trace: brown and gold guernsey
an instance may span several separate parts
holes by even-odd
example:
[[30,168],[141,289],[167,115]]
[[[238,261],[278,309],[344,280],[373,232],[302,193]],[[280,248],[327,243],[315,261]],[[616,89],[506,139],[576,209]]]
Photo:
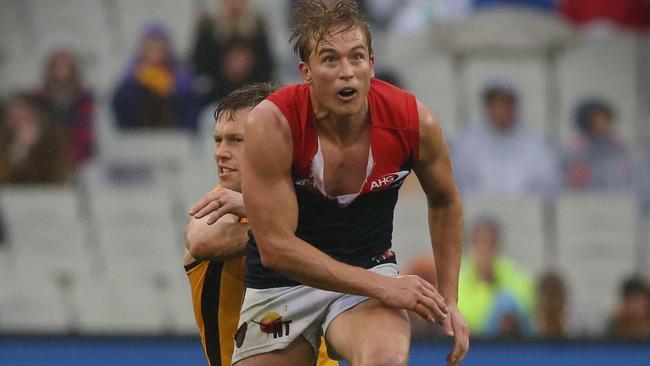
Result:
[[[231,359],[234,349],[234,338],[237,328],[240,310],[244,292],[245,257],[240,257],[223,262],[203,260],[197,260],[185,266],[191,289],[194,314],[203,347],[209,366],[222,366],[231,365]],[[321,342],[317,366],[337,366],[338,362],[332,360],[327,357],[325,342]],[[241,223],[248,223],[247,218],[242,218]]]
[[230,365],[234,346],[233,337],[236,331],[240,308],[244,290],[244,272],[245,258],[241,257],[224,262],[208,261],[195,261],[185,267],[191,286],[194,312],[205,354],[210,366]]

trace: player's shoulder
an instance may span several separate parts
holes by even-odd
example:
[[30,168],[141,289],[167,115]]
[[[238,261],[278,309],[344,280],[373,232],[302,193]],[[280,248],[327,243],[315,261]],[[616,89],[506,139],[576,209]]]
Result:
[[379,79],[373,78],[371,81],[370,90],[370,94],[377,97],[387,99],[391,101],[401,101],[401,98],[415,99],[415,95],[412,93],[387,82]]
[[277,105],[278,104],[290,103],[290,102],[305,98],[309,96],[309,89],[307,84],[303,83],[298,83],[294,84],[286,85],[280,88],[270,95],[267,99]]

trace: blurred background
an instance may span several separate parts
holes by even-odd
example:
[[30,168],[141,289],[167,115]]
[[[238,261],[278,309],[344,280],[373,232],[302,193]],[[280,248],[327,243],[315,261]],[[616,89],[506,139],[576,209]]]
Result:
[[[0,364],[22,365],[35,364],[205,364],[193,318],[189,288],[182,265],[183,234],[188,207],[217,183],[212,153],[213,112],[219,99],[240,85],[254,81],[300,82],[296,59],[288,42],[287,18],[291,0],[0,0]],[[455,175],[464,200],[466,234],[459,292],[460,306],[472,330],[474,345],[465,364],[592,365],[650,365],[650,129],[648,103],[650,99],[650,1],[644,0],[359,0],[372,26],[377,76],[411,91],[437,114],[452,154]],[[414,178],[402,190],[395,217],[394,245],[402,273],[418,274],[432,282],[436,282],[426,220],[426,204]],[[437,329],[413,318],[414,344],[411,365],[442,363],[449,344]]]

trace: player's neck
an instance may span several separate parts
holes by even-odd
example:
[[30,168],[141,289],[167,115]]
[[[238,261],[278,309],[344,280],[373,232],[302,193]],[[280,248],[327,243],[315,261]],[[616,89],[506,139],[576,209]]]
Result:
[[337,144],[346,145],[353,143],[358,140],[360,136],[366,133],[369,126],[369,116],[367,104],[359,113],[352,115],[336,115],[329,111],[314,111],[318,133],[319,137],[323,137]]

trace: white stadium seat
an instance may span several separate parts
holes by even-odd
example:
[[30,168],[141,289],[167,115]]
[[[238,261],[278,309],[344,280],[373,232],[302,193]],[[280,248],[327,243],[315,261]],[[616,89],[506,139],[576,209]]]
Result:
[[38,186],[34,187],[26,186],[5,186],[0,189],[0,204],[4,211],[7,226],[13,226],[28,223],[55,226],[66,225],[70,223],[78,223],[80,220],[79,209],[79,199],[78,194],[72,187],[44,186]]
[[58,333],[65,332],[68,328],[68,313],[61,298],[61,294],[52,278],[48,277],[34,277],[30,267],[14,272],[10,275],[0,279],[0,332],[54,332]]
[[189,160],[193,157],[194,152],[192,136],[188,133],[183,131],[161,131],[138,131],[116,132],[111,146],[107,146],[105,152],[105,159],[110,160],[138,162],[142,162],[154,164],[167,164],[176,165],[181,164]]
[[166,307],[166,314],[168,314],[173,326],[172,330],[175,334],[188,335],[194,335],[198,334],[196,323],[193,311],[190,286],[186,275],[182,266],[178,266],[177,271],[178,275],[173,276],[172,280],[165,288],[163,292],[164,300],[164,304]]
[[113,282],[109,279],[103,278],[86,277],[76,282],[73,287],[72,293],[78,316],[78,322],[76,326],[80,332],[92,334],[113,334],[120,332],[135,334],[156,334],[162,332],[164,323],[159,296],[151,284],[139,278],[134,278],[129,283],[119,282]]
[[[107,90],[111,86],[115,70],[110,69],[110,62],[113,58],[113,44],[111,40],[104,7],[101,0],[59,0],[55,1],[39,0],[27,0],[23,2],[30,12],[33,27],[37,40],[34,48],[35,71],[40,69],[45,56],[52,46],[56,46],[60,43],[72,45],[81,63],[83,74],[88,83],[103,90]],[[36,73],[40,78],[41,72]]]
[[410,262],[424,253],[431,253],[432,250],[428,228],[427,217],[428,217],[426,200],[422,192],[417,192],[403,191],[400,195],[395,211],[394,219],[393,248],[395,250],[399,267],[403,270],[408,267]]
[[170,194],[172,181],[167,171],[145,164],[111,164],[107,163],[94,166],[86,170],[82,179],[86,195],[94,222],[99,226],[110,225],[166,224],[172,221],[172,206]]
[[113,279],[124,278],[126,283],[133,278],[171,277],[176,273],[176,269],[181,267],[182,259],[182,244],[181,239],[172,226],[162,224],[160,225],[120,226],[106,225],[98,228],[98,241],[105,263],[107,276]]
[[375,66],[378,71],[384,68],[395,69],[404,83],[404,88],[414,93],[422,103],[431,109],[438,118],[446,135],[451,135],[457,132],[459,127],[456,114],[456,89],[454,85],[454,72],[451,59],[448,54],[443,51],[435,49],[429,35],[395,35],[387,37],[385,46],[376,45],[377,62]]
[[586,323],[581,325],[591,332],[603,331],[604,320],[612,310],[616,301],[620,284],[624,277],[633,273],[636,268],[636,248],[635,243],[637,207],[633,198],[621,195],[574,194],[560,197],[557,204],[558,261],[560,270],[567,279],[570,295],[577,311],[582,312],[579,316]]
[[0,93],[5,94],[12,92],[17,89],[21,89],[29,87],[36,84],[40,78],[40,74],[33,68],[38,65],[36,58],[32,56],[32,45],[35,40],[36,35],[28,29],[27,23],[19,20],[25,16],[26,10],[24,3],[13,1],[0,1],[0,77],[2,81],[0,84]]
[[78,193],[72,188],[48,187],[5,187],[0,190],[0,204],[3,208],[5,223],[7,227],[9,244],[13,252],[15,264],[19,267],[30,267],[33,271],[54,274],[82,275],[88,272],[89,262],[88,248],[86,244],[88,228],[80,218]]
[[117,7],[122,27],[121,31],[123,35],[125,44],[123,46],[124,56],[133,54],[135,48],[141,37],[142,29],[147,23],[154,21],[161,21],[169,27],[176,54],[180,56],[187,55],[191,48],[192,38],[194,34],[196,17],[191,1],[163,0],[117,0]]

